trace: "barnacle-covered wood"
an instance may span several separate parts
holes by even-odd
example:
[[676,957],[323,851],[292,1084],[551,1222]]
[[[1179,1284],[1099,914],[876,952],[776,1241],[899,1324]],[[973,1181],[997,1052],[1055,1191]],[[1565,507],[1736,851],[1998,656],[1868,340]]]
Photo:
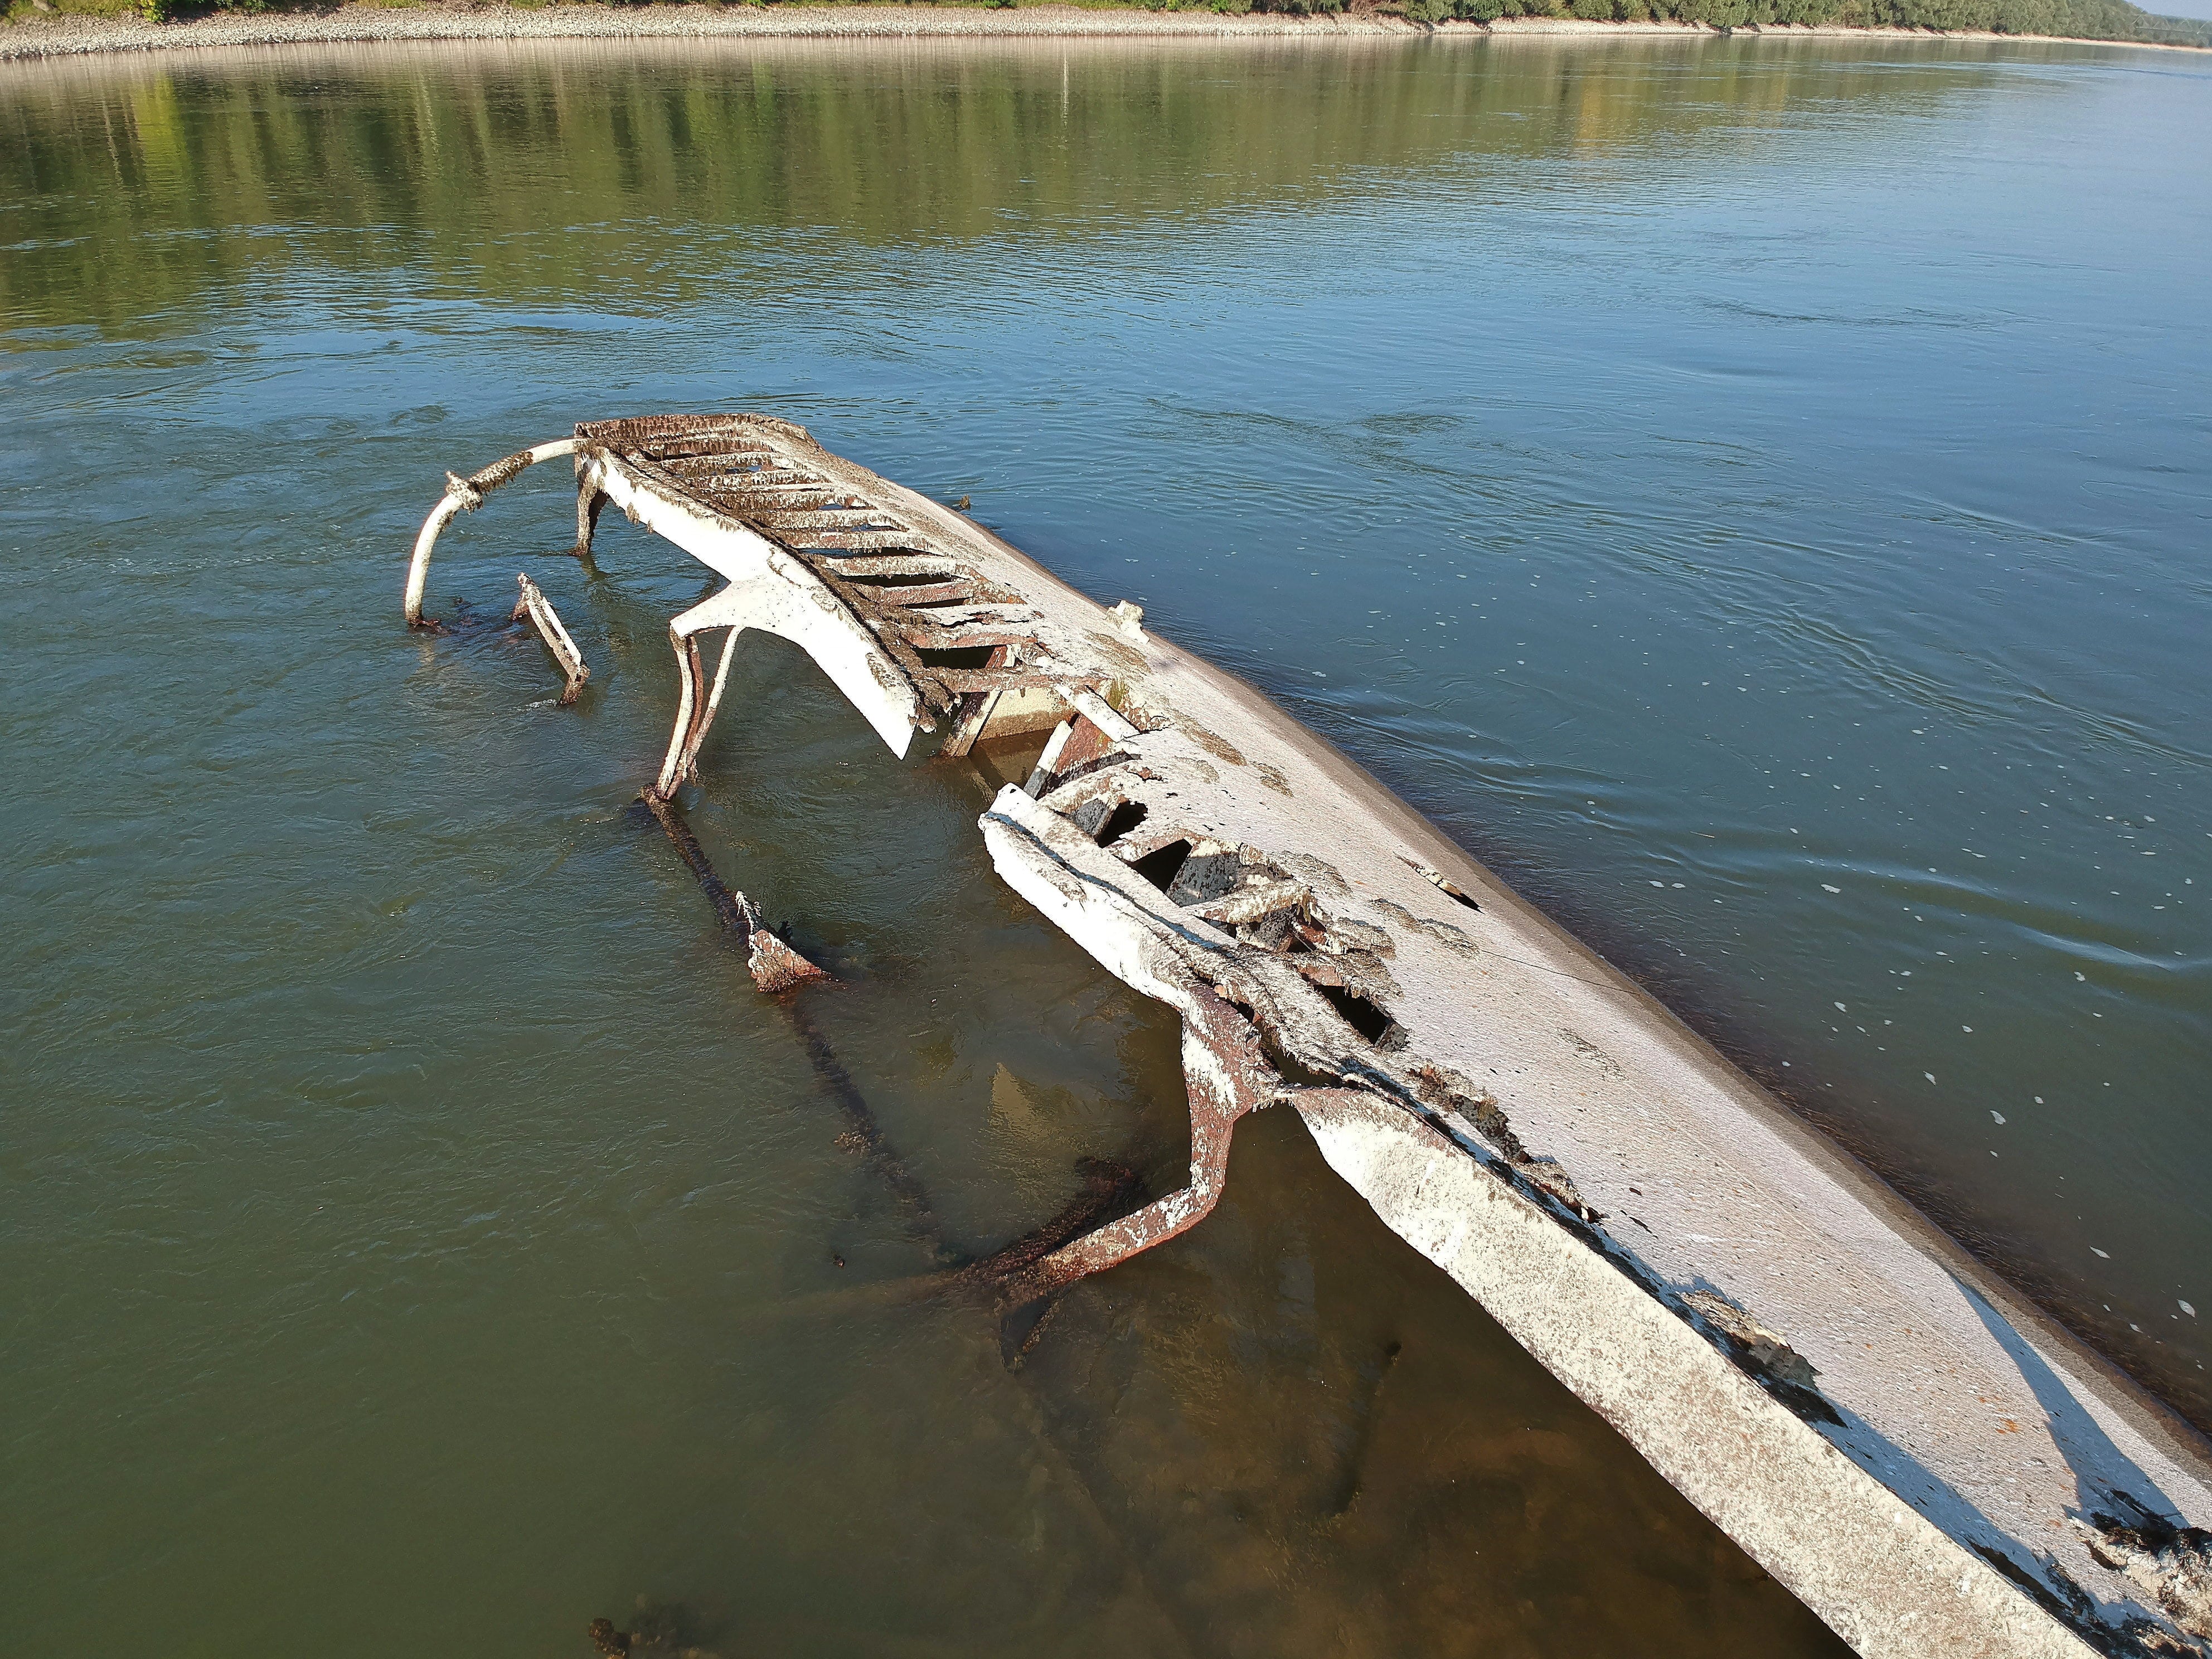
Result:
[[[787,586],[810,577],[871,640],[870,677],[879,685],[899,684],[909,693],[904,719],[925,731],[963,713],[964,700],[1080,679],[1060,659],[1068,641],[1034,611],[1013,617],[988,609],[1016,596],[978,571],[958,518],[826,453],[800,428],[763,417],[666,416],[580,424],[576,432],[580,497],[605,495],[738,581],[765,562]],[[805,614],[785,605],[769,610],[717,596],[678,621],[672,631],[683,694],[668,759],[653,787],[665,794],[691,775],[720,698],[700,691],[701,664],[693,635],[709,628],[767,627],[813,651],[805,630],[787,625]],[[890,712],[866,693],[854,697],[884,732]],[[781,563],[760,557],[769,548],[787,556]]]
[[789,990],[808,981],[827,977],[823,970],[799,954],[778,936],[764,927],[756,929],[750,937],[748,969],[757,988],[772,994]]

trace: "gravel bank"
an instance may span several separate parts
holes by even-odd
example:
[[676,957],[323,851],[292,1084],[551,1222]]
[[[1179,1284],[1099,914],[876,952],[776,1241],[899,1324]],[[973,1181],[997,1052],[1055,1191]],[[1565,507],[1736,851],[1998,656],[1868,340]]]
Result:
[[57,15],[0,27],[0,59],[173,48],[362,42],[554,39],[1068,37],[1340,37],[1408,35],[1424,31],[1394,17],[1364,20],[1090,9],[1058,6],[999,9],[918,6],[756,6],[559,4],[529,9],[495,5],[457,9],[348,4],[323,14],[222,14],[165,25],[127,18]]
[[[136,18],[60,15],[0,25],[0,61],[118,52],[302,44],[547,39],[1089,37],[1308,39],[1407,36],[1633,38],[1712,36],[1719,33],[1701,24],[1587,22],[1565,19],[1502,20],[1490,26],[1455,23],[1430,29],[1388,15],[1318,17],[1091,9],[1052,5],[1003,9],[953,6],[759,6],[559,4],[528,9],[494,4],[450,7],[345,4],[325,13],[218,14],[181,22],[155,24]],[[1790,38],[1833,37],[1923,40],[2048,41],[2057,38],[1910,30],[1778,27],[1735,32]],[[2196,51],[2186,47],[2143,46],[2151,51]]]

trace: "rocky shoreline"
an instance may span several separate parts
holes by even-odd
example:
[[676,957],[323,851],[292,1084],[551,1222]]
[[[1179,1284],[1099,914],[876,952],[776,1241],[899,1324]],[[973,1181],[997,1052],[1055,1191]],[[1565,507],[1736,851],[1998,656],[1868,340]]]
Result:
[[[1458,38],[1715,38],[1728,33],[1699,24],[1595,22],[1569,19],[1502,19],[1490,24],[1453,22],[1431,27],[1383,15],[1298,17],[1275,14],[1224,15],[1048,5],[1001,8],[880,5],[774,6],[556,4],[538,8],[472,3],[454,6],[345,4],[324,12],[222,13],[177,22],[153,23],[137,17],[59,14],[0,24],[0,61],[185,48],[512,40],[1077,38],[1328,40],[1431,35]],[[1736,29],[1733,33],[1763,37],[2081,44],[2157,51],[2203,50],[2137,42],[2075,40],[2063,37],[1826,26],[1773,26]]]

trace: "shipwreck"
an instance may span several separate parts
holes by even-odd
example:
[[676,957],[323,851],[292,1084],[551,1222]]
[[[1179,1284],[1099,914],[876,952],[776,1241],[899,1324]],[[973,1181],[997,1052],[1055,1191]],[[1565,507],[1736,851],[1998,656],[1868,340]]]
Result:
[[[1765,1568],[1863,1655],[1954,1657],[2212,1653],[2212,1462],[2194,1434],[2032,1310],[1601,959],[1524,902],[1419,816],[1256,691],[1071,587],[961,514],[827,452],[799,427],[762,415],[682,415],[595,422],[448,483],[416,541],[404,591],[406,622],[423,628],[426,574],[441,532],[538,461],[573,460],[580,557],[608,504],[696,557],[725,584],[670,623],[680,688],[665,760],[641,791],[739,934],[763,992],[791,997],[817,971],[705,866],[675,805],[718,714],[744,634],[766,630],[799,647],[895,754],[963,754],[981,740],[1030,732],[1042,744],[1025,786],[1004,787],[977,825],[999,875],[1109,972],[1179,1015],[1192,1129],[1189,1184],[1127,1213],[1095,1206],[1082,1231],[1006,1255],[996,1286],[1005,1306],[1034,1303],[1199,1224],[1219,1197],[1236,1123],[1263,1109],[1296,1111],[1336,1172]],[[519,605],[578,696],[589,670],[545,594],[525,577]]]

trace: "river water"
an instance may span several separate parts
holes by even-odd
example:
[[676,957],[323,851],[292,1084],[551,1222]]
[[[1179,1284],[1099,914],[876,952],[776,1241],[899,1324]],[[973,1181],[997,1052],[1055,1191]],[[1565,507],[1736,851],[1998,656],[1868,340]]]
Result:
[[[503,611],[526,566],[559,604],[595,676],[571,711],[534,641],[408,635],[397,617],[405,544],[441,480],[587,417],[756,407],[975,515],[1078,584],[1265,686],[1621,963],[2030,1291],[2202,1424],[2212,1303],[2208,577],[2212,64],[2183,55],[2039,46],[1499,42],[502,46],[244,53],[23,66],[0,74],[0,552],[6,562],[5,1048],[0,1050],[0,1515],[11,1637],[28,1650],[579,1655],[598,1613],[722,1654],[1813,1655],[1834,1642],[1330,1176],[1291,1118],[1243,1130],[1224,1207],[1189,1238],[1082,1287],[1012,1367],[985,1309],[915,1285],[1040,1224],[1108,1157],[1170,1184],[1185,1149],[1173,1032],[996,883],[974,832],[991,769],[893,763],[802,659],[750,650],[692,814],[715,860],[839,973],[787,1013],[756,997],[668,845],[628,808],[663,744],[674,682],[663,625],[702,590],[696,566],[617,521],[595,581],[541,553],[569,536],[565,481],[531,476],[447,536],[431,603]],[[884,1146],[840,1142],[857,1092]]]

